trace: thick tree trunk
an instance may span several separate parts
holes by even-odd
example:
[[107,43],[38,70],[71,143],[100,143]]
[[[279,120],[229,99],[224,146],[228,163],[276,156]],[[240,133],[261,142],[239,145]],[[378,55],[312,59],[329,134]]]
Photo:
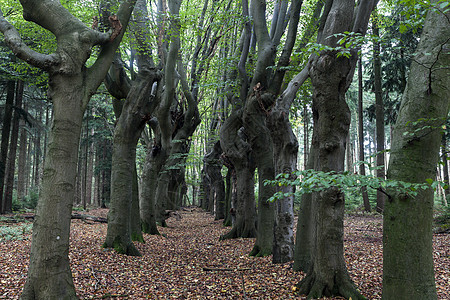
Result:
[[[157,182],[157,186],[155,195],[156,199],[156,204],[157,212],[156,221],[160,226],[165,227],[167,226],[166,222],[165,211],[167,207],[169,201],[169,197],[167,192],[170,180],[170,170],[167,170],[164,164],[158,177]],[[166,164],[166,159],[164,161]]]
[[235,167],[236,168],[237,186],[236,188],[237,192],[237,198],[235,210],[236,218],[232,228],[228,233],[220,237],[220,240],[230,239],[242,237],[243,238],[252,238],[256,237],[255,217],[256,211],[254,199],[254,168],[242,167]]
[[133,174],[132,191],[131,211],[130,216],[130,225],[131,237],[132,241],[135,241],[143,243],[144,241],[140,217],[139,198],[139,187],[137,171],[135,164],[134,166]]
[[199,199],[201,199],[201,201],[199,205],[201,208],[207,211],[208,211],[209,207],[209,201],[210,187],[210,183],[208,178],[205,172],[205,169],[202,169],[201,174],[201,192],[199,196]]
[[0,154],[0,214],[5,213],[4,208],[5,207],[3,199],[4,190],[5,174],[7,162],[8,153],[11,122],[13,110],[13,106],[15,93],[15,81],[9,80],[7,83],[7,93],[4,114],[3,119],[3,123],[1,139]]
[[207,175],[211,182],[209,187],[210,191],[210,195],[213,199],[215,218],[217,220],[224,219],[225,215],[225,187],[223,179],[221,172],[222,166],[220,159],[222,152],[219,141],[217,141],[209,153],[205,155],[204,160],[204,168]]
[[[442,158],[443,174],[443,178],[444,182],[448,187],[449,185],[449,174],[448,167],[447,138],[447,133],[444,133],[442,137]],[[444,197],[442,203],[443,207],[448,205],[447,201],[447,197],[450,193],[450,189],[449,187],[446,189],[444,189]]]
[[[291,123],[289,121],[289,107],[282,107],[277,105],[271,112],[268,124],[270,129],[274,147],[275,174],[283,173],[292,174],[297,168],[298,141],[293,132]],[[284,186],[278,189],[284,193],[292,193],[292,196],[281,198],[276,201],[276,211],[274,229],[273,256],[272,263],[284,263],[294,259],[294,239],[293,235],[294,219],[294,213],[293,209],[295,188],[291,186]]]
[[240,237],[247,238],[251,238],[256,237],[255,217],[256,213],[255,208],[254,185],[254,175],[255,167],[250,146],[247,141],[247,137],[245,131],[242,127],[240,113],[235,111],[226,119],[220,131],[220,136],[221,146],[224,152],[226,159],[233,164],[236,176],[236,202],[233,206],[235,217],[235,221],[231,230],[226,234],[220,237],[221,240]]
[[243,121],[251,146],[253,155],[258,171],[258,203],[257,226],[257,238],[254,247],[249,255],[256,256],[267,256],[272,254],[273,246],[273,233],[275,218],[275,204],[267,201],[275,192],[274,186],[264,184],[264,180],[274,180],[275,176],[273,146],[271,134],[266,124],[266,119],[268,115],[267,109],[275,102],[274,95],[255,89],[253,94],[248,97],[243,116]]
[[232,224],[232,217],[231,212],[232,214],[232,208],[231,204],[232,200],[232,174],[234,169],[227,165],[228,169],[227,174],[225,180],[225,203],[224,212],[225,214],[223,224],[225,226],[231,226]]
[[[128,139],[127,137],[130,131],[123,128],[127,125],[123,125],[119,122],[116,126],[114,136],[111,178],[111,198],[110,209],[108,215],[108,227],[106,239],[103,247],[108,248],[113,248],[118,253],[136,256],[141,255],[132,243],[131,234],[131,212],[133,193],[133,181],[135,158],[135,148],[136,144],[133,138]],[[122,113],[123,117],[127,113]]]
[[54,117],[48,148],[48,152],[39,200],[34,221],[30,263],[27,280],[22,294],[21,299],[77,299],[72,278],[68,256],[69,244],[70,218],[75,189],[76,167],[78,156],[78,149],[83,113],[79,91],[84,89],[82,88],[83,78],[80,74],[71,78],[57,75],[51,77],[53,95]]
[[[350,58],[338,57],[336,51],[323,51],[317,56],[312,56],[310,60],[309,73],[313,89],[313,114],[314,126],[312,147],[315,149],[314,170],[326,172],[344,172],[345,150],[350,121],[350,112],[345,100],[345,94],[353,77],[356,61],[355,52]],[[313,194],[312,209],[315,226],[314,249],[312,253],[312,263],[306,277],[299,284],[299,291],[303,294],[308,294],[308,298],[317,298],[323,296],[339,295],[346,298],[359,299],[364,299],[353,284],[347,270],[344,258],[343,242],[344,196],[342,192],[334,187],[324,191]],[[337,45],[337,37],[333,34],[351,30],[365,35],[370,14],[377,2],[370,0],[359,2],[355,14],[353,9],[355,5],[354,0],[333,0],[324,24],[318,35],[318,42],[333,47]]]
[[[122,28],[126,28],[134,1],[122,2],[117,15],[121,22],[114,23],[115,37],[97,31],[86,26],[66,10],[59,1],[50,1],[46,0],[34,1],[21,1],[24,17],[53,33],[57,42],[56,52],[48,55],[36,52],[23,43],[18,32],[4,18],[0,11],[0,28],[8,45],[18,57],[49,73],[49,88],[48,95],[53,103],[53,119],[39,200],[33,226],[30,261],[27,280],[20,299],[77,299],[69,263],[69,240],[71,213],[75,189],[79,141],[83,115],[91,96],[100,85],[123,35]],[[103,45],[96,61],[89,69],[85,65],[95,45]]]
[[[434,179],[436,175],[436,168],[439,158],[439,149],[441,141],[441,126],[445,123],[449,109],[449,94],[450,78],[447,73],[450,62],[450,56],[448,52],[450,32],[449,20],[450,14],[430,10],[427,14],[424,27],[415,57],[412,62],[407,85],[403,97],[397,121],[394,129],[388,173],[388,179],[417,183],[423,183],[429,178]],[[433,189],[421,190],[415,197],[393,191],[388,191],[391,196],[385,204],[383,223],[383,299],[437,299],[433,261],[432,230],[434,197]]]
[[11,137],[9,153],[8,169],[7,176],[5,183],[5,191],[3,203],[3,207],[2,211],[6,213],[12,212],[12,198],[13,194],[16,160],[17,144],[19,132],[19,122],[20,116],[16,109],[22,109],[22,104],[24,85],[23,81],[19,80],[17,83],[16,90],[15,110],[12,123]]
[[[308,272],[312,264],[312,252],[314,251],[315,229],[315,221],[313,211],[312,194],[303,194],[301,197],[300,209],[298,217],[297,230],[296,234],[293,269],[296,271]],[[314,147],[317,143],[313,143],[309,152],[308,161],[307,165],[305,166],[305,170],[309,169],[313,169],[315,158],[317,151]]]
[[133,233],[131,226],[131,215],[134,202],[134,218],[141,219],[136,215],[139,213],[138,204],[137,178],[135,165],[136,155],[136,145],[143,129],[147,121],[150,120],[150,115],[154,108],[155,104],[153,100],[153,96],[150,96],[153,84],[157,78],[155,70],[145,70],[141,69],[127,97],[115,129],[114,134],[111,183],[111,199],[110,210],[108,214],[108,229],[104,247],[109,248],[113,248],[119,253],[130,255],[140,255],[138,251],[134,246],[132,242],[132,235],[138,240],[143,240],[141,235],[140,228],[133,226]]
[[[315,156],[314,170],[327,172],[331,171],[340,172],[344,171],[345,150],[350,121],[350,111],[345,101],[346,79],[351,67],[348,59],[342,57],[337,58],[335,52],[323,52],[320,56],[312,60],[310,71],[310,77],[314,89],[313,100],[313,111],[314,121],[313,144],[317,152]],[[363,299],[352,283],[346,267],[343,252],[343,241],[344,195],[337,188],[331,188],[325,191],[313,194],[312,202],[316,232],[314,241],[315,249],[312,256],[313,260],[307,275],[299,284],[300,293],[308,294],[308,297],[317,298],[323,296],[339,295],[356,299]]]
[[[359,157],[359,161],[361,162],[365,161],[364,148],[364,140],[363,117],[363,91],[362,60],[361,56],[358,61],[358,141]],[[363,200],[364,210],[369,213],[371,210],[369,199],[367,191],[367,187],[363,186],[361,190]],[[360,163],[359,168],[359,175],[366,176],[365,168],[365,164]]]
[[306,103],[303,106],[303,116],[304,124],[303,129],[304,127],[303,144],[303,166],[305,170],[309,160],[309,122],[308,107]]
[[151,149],[148,149],[146,155],[146,160],[144,166],[142,175],[140,203],[140,217],[142,225],[142,231],[147,234],[158,235],[160,234],[157,228],[156,220],[157,214],[156,202],[157,202],[156,194],[158,174],[159,174],[166,158],[160,154],[161,149],[160,145],[154,144]]

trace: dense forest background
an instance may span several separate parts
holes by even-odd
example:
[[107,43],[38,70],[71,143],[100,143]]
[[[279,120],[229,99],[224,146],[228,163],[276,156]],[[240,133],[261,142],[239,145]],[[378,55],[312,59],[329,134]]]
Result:
[[[336,295],[354,299],[363,299],[347,273],[343,253],[344,213],[384,214],[384,294],[387,299],[426,299],[436,298],[432,252],[433,216],[439,215],[437,231],[448,235],[449,196],[448,135],[450,7],[448,1],[351,1],[347,0],[267,1],[163,1],[41,1],[1,1],[0,30],[6,38],[0,42],[0,104],[1,116],[0,189],[1,214],[36,212],[30,270],[23,294],[24,299],[43,299],[47,297],[75,297],[67,254],[72,209],[82,211],[98,208],[109,208],[107,235],[102,246],[130,256],[142,255],[135,244],[144,241],[143,234],[159,235],[168,218],[175,216],[180,208],[197,205],[231,228],[219,239],[256,238],[250,256],[272,256],[273,263],[294,262],[293,269],[309,274],[298,285],[299,292],[313,297]],[[39,287],[60,272],[66,274],[61,283],[70,291]],[[415,256],[402,260],[413,248],[423,260],[410,265]],[[50,263],[46,257],[54,250],[62,257]],[[294,237],[294,215],[299,219]]]

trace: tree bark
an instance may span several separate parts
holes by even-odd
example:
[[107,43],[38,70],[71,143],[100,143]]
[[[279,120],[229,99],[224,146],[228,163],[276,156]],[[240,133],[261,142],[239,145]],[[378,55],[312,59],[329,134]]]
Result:
[[444,197],[442,202],[443,206],[447,206],[447,197],[450,193],[449,180],[448,161],[447,146],[447,134],[445,131],[442,137],[442,157],[443,175],[443,179],[444,183],[448,186],[444,191]]
[[[128,94],[122,107],[117,110],[120,115],[114,131],[111,186],[111,201],[109,214],[108,229],[104,247],[113,248],[119,253],[130,255],[141,255],[134,246],[132,240],[143,242],[140,220],[139,197],[136,168],[136,146],[146,123],[151,119],[151,115],[158,104],[160,97],[154,91],[154,85],[160,81],[161,77],[160,71],[155,67],[148,44],[149,35],[148,31],[147,8],[144,1],[138,1],[135,8],[136,28],[134,34],[141,49],[145,49],[145,51],[138,50],[137,63],[139,69],[137,75],[130,88],[125,85],[117,99],[123,94]],[[115,85],[120,87],[120,83],[128,80],[122,77],[113,78]],[[125,71],[118,74],[125,75]]]
[[[26,169],[27,147],[28,147],[27,140],[27,130],[23,127],[25,127],[25,122],[21,120],[19,144],[18,168],[17,189],[17,200],[22,201],[25,195],[26,179],[27,181]],[[27,112],[27,104],[25,101],[24,106],[24,111]]]
[[224,219],[225,215],[225,187],[223,178],[221,173],[222,165],[220,158],[222,151],[219,140],[217,141],[209,153],[205,155],[204,160],[204,170],[208,177],[211,181],[210,186],[210,195],[213,199],[215,216],[215,220]]
[[5,110],[3,118],[3,123],[1,140],[0,153],[0,215],[5,213],[4,208],[5,210],[4,198],[3,196],[4,192],[5,172],[6,170],[8,153],[10,132],[11,126],[11,122],[13,110],[13,106],[15,93],[15,88],[16,84],[14,80],[9,80],[7,83],[7,93],[5,106]]
[[[365,168],[365,164],[360,162],[365,162],[364,145],[364,140],[363,117],[363,94],[362,61],[361,56],[358,61],[358,139],[359,159],[360,163],[359,168],[359,175],[366,176]],[[363,186],[365,187],[361,187],[361,191],[363,200],[364,210],[369,213],[371,210],[369,199],[367,191],[367,187]]]
[[[314,90],[313,99],[314,130],[313,135],[313,141],[317,154],[314,164],[314,170],[327,172],[331,171],[344,172],[345,144],[350,122],[350,112],[345,101],[345,87],[346,76],[350,69],[349,59],[341,58],[336,58],[336,52],[323,53],[311,62],[310,75]],[[308,297],[316,297],[336,295],[340,295],[354,299],[363,299],[352,283],[346,267],[343,252],[343,236],[344,194],[335,188],[330,189],[319,193],[314,193],[312,199],[312,210],[315,214],[314,221],[316,230],[312,263],[306,277],[300,284],[300,293],[308,294]]]
[[70,79],[59,75],[52,78],[53,82],[58,82],[58,86],[53,86],[54,120],[48,146],[48,156],[46,162],[40,197],[36,211],[36,215],[33,228],[30,264],[27,279],[21,299],[47,299],[54,298],[75,299],[76,295],[71,274],[68,257],[70,221],[78,155],[78,144],[81,131],[81,125],[83,113],[79,104],[81,99],[77,98],[81,87],[81,76]]
[[[289,109],[290,103],[284,107],[277,105],[271,112],[269,122],[269,126],[274,146],[275,174],[285,173],[286,174],[293,174],[297,168],[297,164],[298,142],[296,137],[293,132],[291,123],[289,121]],[[290,193],[293,195],[276,200],[276,211],[274,227],[273,250],[273,263],[284,263],[294,259],[294,239],[293,235],[294,219],[294,195],[295,187],[289,186],[284,186],[278,189],[278,190],[284,193]]]
[[[308,272],[312,264],[312,252],[314,251],[315,229],[315,221],[312,206],[312,194],[302,194],[301,199],[300,208],[298,218],[296,238],[295,243],[294,260],[293,271],[299,271]],[[308,162],[304,170],[313,169],[314,165],[316,150],[314,149],[315,143],[311,145],[308,157]]]
[[261,91],[257,90],[248,97],[244,112],[243,122],[250,140],[253,156],[258,169],[258,203],[257,226],[257,238],[254,246],[250,254],[252,256],[267,256],[272,254],[273,246],[273,231],[275,219],[275,203],[266,201],[276,192],[274,186],[264,184],[264,180],[275,180],[275,175],[273,145],[272,138],[269,130],[266,125],[266,117],[265,112],[261,112],[261,107],[267,107],[274,102],[274,95],[267,93],[261,94]]
[[[441,126],[445,123],[449,109],[449,94],[450,78],[447,73],[450,62],[450,56],[447,50],[450,46],[449,40],[450,32],[450,12],[442,13],[430,8],[427,15],[416,54],[412,62],[408,80],[394,131],[388,173],[388,179],[416,183],[424,183],[428,178],[435,179],[441,140]],[[432,230],[434,197],[432,188],[430,188],[425,190],[420,190],[418,195],[414,197],[394,190],[387,191],[391,196],[385,204],[383,223],[383,299],[437,299],[433,261]],[[433,5],[439,3],[433,0]]]
[[254,184],[254,174],[255,168],[254,161],[250,147],[246,136],[245,131],[242,127],[241,118],[239,111],[234,111],[225,121],[221,128],[220,135],[221,146],[224,152],[226,158],[233,166],[236,173],[236,187],[237,195],[234,208],[235,217],[235,221],[231,230],[219,238],[222,240],[242,237],[245,238],[251,238],[256,237],[255,217],[256,213],[255,207]]
[[3,212],[8,213],[12,212],[12,199],[13,193],[15,172],[16,166],[16,160],[17,144],[19,132],[19,127],[20,115],[17,110],[22,108],[23,93],[24,85],[23,81],[18,80],[16,88],[15,103],[15,109],[13,117],[12,125],[10,146],[9,153],[8,170],[7,177],[5,183],[5,192],[3,206]]
[[227,165],[228,170],[227,173],[225,180],[225,205],[224,212],[225,214],[223,224],[225,226],[231,226],[232,224],[232,214],[231,216],[232,210],[232,205],[231,207],[232,199],[232,192],[233,188],[232,183],[232,177],[233,169],[232,167]]
[[[376,176],[383,179],[385,178],[385,160],[384,145],[385,141],[384,116],[384,109],[382,93],[382,88],[380,50],[380,43],[376,40],[373,45],[373,53],[374,57],[373,61],[374,77],[375,98],[376,130],[376,167],[377,165]],[[377,191],[376,211],[382,214],[384,207],[385,195],[381,191]],[[373,32],[374,36],[379,37],[379,32],[377,14],[376,10],[374,11]]]
[[[118,121],[114,130],[111,184],[111,199],[110,210],[108,214],[108,229],[106,239],[103,246],[106,248],[114,248],[118,253],[130,255],[140,255],[138,250],[134,247],[131,237],[131,217],[133,198],[136,198],[136,191],[133,191],[133,186],[138,177],[135,177],[136,146],[142,131],[155,107],[156,102],[151,94],[153,83],[159,79],[155,69],[143,68],[139,70],[138,76],[133,84],[124,104]],[[139,237],[139,233],[134,232],[135,237]],[[133,200],[137,202],[138,198]]]
[[[5,36],[5,41],[18,57],[49,73],[49,98],[53,101],[54,117],[49,140],[48,153],[44,168],[42,185],[33,226],[30,261],[27,279],[20,299],[77,299],[69,263],[69,243],[70,221],[76,178],[76,167],[83,114],[90,98],[102,81],[123,35],[120,26],[115,27],[116,38],[112,40],[110,34],[101,33],[86,26],[72,15],[58,1],[42,0],[40,1],[21,1],[24,18],[37,24],[53,33],[58,43],[56,52],[48,55],[35,52],[22,42],[19,33],[5,20],[0,9],[0,30]],[[122,26],[126,28],[132,9],[133,2],[126,2],[119,7],[118,16]],[[92,48],[96,45],[103,45],[96,61],[90,68],[86,68],[85,64],[90,55]]]
[[[345,100],[345,94],[353,77],[356,61],[355,53],[349,58],[341,56],[337,57],[336,51],[325,50],[310,59],[309,74],[313,88],[313,103],[312,107],[314,124],[312,146],[315,150],[314,170],[326,172],[344,172],[346,141],[349,130],[350,120],[350,112]],[[308,295],[308,299],[332,295],[355,299],[364,299],[354,285],[348,273],[344,258],[343,240],[344,196],[342,192],[335,187],[321,192],[313,193],[312,200],[313,224],[315,228],[314,247],[312,254],[312,263],[305,278],[299,283],[299,293]],[[318,42],[334,48],[337,44],[337,38],[333,34],[348,31],[358,32],[365,35],[370,14],[375,5],[375,1],[365,1],[358,4],[355,16],[353,14],[354,0],[333,0],[324,25],[318,35]]]
[[141,177],[142,177],[140,204],[140,217],[142,225],[142,231],[147,234],[158,235],[160,234],[157,228],[156,219],[157,215],[156,200],[156,192],[158,175],[160,172],[165,159],[164,155],[161,155],[161,145],[157,143],[155,139],[151,148],[147,149],[146,158]]

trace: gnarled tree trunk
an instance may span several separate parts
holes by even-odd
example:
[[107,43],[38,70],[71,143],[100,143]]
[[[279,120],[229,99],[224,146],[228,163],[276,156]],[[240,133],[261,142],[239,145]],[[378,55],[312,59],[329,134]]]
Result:
[[[350,121],[350,112],[345,100],[345,94],[352,79],[356,63],[355,57],[347,58],[343,56],[337,57],[337,52],[326,50],[310,59],[309,74],[313,88],[313,115],[314,125],[312,145],[314,152],[314,170],[326,172],[344,172],[345,150]],[[358,299],[364,298],[357,290],[348,273],[344,259],[343,244],[344,194],[336,188],[331,188],[324,191],[313,193],[312,198],[312,206],[314,233],[314,249],[312,253],[312,262],[306,276],[299,284],[299,293],[308,294],[308,298],[317,298],[323,296],[340,295],[347,298]],[[318,35],[318,42],[333,47],[337,46],[337,38],[333,34],[352,30],[353,21],[353,31],[365,34],[369,17],[375,3],[370,0],[358,4],[355,17],[353,16],[354,0],[333,0],[324,25]]]
[[[140,255],[131,240],[131,213],[133,197],[136,198],[136,193],[133,193],[133,188],[135,175],[136,145],[144,127],[149,119],[155,105],[153,100],[154,96],[151,94],[153,83],[158,80],[158,75],[156,69],[146,69],[143,67],[139,72],[138,76],[133,84],[123,107],[114,131],[113,155],[112,162],[111,185],[111,203],[110,210],[108,214],[108,229],[106,239],[103,246],[107,248],[112,247],[119,253],[130,255]],[[138,232],[133,234],[140,240]]]
[[251,238],[256,237],[255,216],[256,214],[254,190],[254,177],[255,165],[253,161],[252,154],[245,132],[242,126],[240,113],[236,110],[226,119],[221,129],[220,134],[221,147],[227,160],[233,164],[234,169],[236,176],[236,189],[237,193],[236,202],[234,209],[235,217],[236,218],[232,228],[228,233],[220,237],[221,240],[240,237],[247,238]]

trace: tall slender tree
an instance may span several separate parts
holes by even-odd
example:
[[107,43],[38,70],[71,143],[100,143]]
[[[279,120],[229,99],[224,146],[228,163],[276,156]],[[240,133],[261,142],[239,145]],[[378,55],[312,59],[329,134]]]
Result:
[[14,183],[15,173],[17,146],[18,139],[19,133],[19,123],[21,118],[21,114],[19,112],[22,106],[23,95],[24,87],[24,82],[18,79],[16,87],[15,100],[13,120],[12,119],[11,138],[9,152],[8,169],[7,176],[5,182],[5,192],[3,200],[3,206],[2,211],[6,213],[12,212],[12,203]]
[[[376,136],[376,149],[377,153],[376,156],[376,176],[383,179],[385,178],[385,155],[384,151],[385,149],[384,145],[385,141],[385,132],[384,123],[385,121],[384,110],[382,88],[380,49],[380,42],[376,39],[373,44],[373,60],[374,80],[375,102]],[[381,191],[377,191],[376,211],[382,213],[384,208],[385,195]],[[375,37],[380,37],[377,11],[375,10],[373,14],[372,30]]]
[[5,213],[5,206],[3,194],[4,194],[4,190],[5,174],[6,170],[8,153],[9,145],[9,140],[11,128],[11,124],[15,94],[15,88],[16,84],[15,80],[8,80],[6,86],[7,93],[3,121],[2,134],[0,150],[0,213]]
[[[363,115],[363,87],[362,60],[361,56],[358,61],[358,139],[359,161],[361,162],[365,161],[364,146],[364,138]],[[364,210],[369,213],[371,209],[367,191],[367,187],[362,187],[361,190],[363,200]],[[366,167],[364,163],[360,163],[359,168],[359,175],[365,176],[366,174],[365,169]]]

